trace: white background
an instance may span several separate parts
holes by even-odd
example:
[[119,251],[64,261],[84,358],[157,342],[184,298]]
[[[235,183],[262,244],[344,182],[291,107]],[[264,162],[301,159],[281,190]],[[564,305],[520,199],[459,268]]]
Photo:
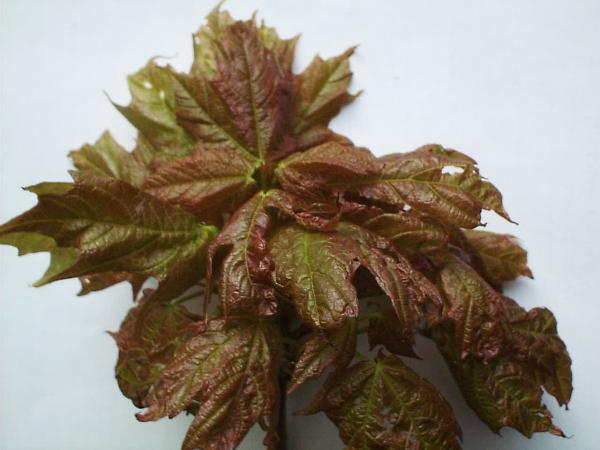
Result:
[[[600,159],[600,2],[579,0],[418,1],[230,0],[225,6],[239,18],[247,18],[254,9],[286,37],[302,32],[296,69],[304,67],[316,52],[329,57],[354,44],[361,44],[353,60],[355,90],[364,89],[366,93],[334,123],[334,128],[378,154],[410,150],[431,141],[462,150],[478,160],[482,170],[504,193],[506,208],[521,225],[517,227],[488,216],[489,228],[516,234],[525,242],[536,279],[519,281],[508,292],[527,307],[546,305],[554,311],[574,361],[575,391],[570,411],[559,410],[551,398],[546,399],[569,440],[539,434],[529,441],[509,429],[499,437],[491,433],[465,406],[445,367],[427,342],[420,345],[426,360],[413,366],[436,383],[452,404],[464,431],[465,450],[598,449],[600,299],[598,295]],[[214,3],[200,0],[72,1],[0,0],[0,140],[0,221],[5,221],[36,203],[33,195],[19,188],[45,180],[67,180],[67,151],[96,139],[106,127],[127,146],[133,145],[134,131],[104,97],[103,90],[119,103],[129,102],[125,78],[154,55],[172,56],[170,63],[183,70],[191,61],[191,36]],[[190,418],[139,424],[133,416],[135,409],[119,392],[112,376],[117,348],[103,330],[116,330],[130,304],[127,285],[79,299],[77,281],[71,280],[36,289],[30,287],[47,266],[46,254],[17,259],[15,249],[3,246],[0,250],[0,448],[6,450],[177,450]],[[290,424],[290,450],[334,450],[342,447],[335,430],[324,416],[293,419]],[[241,449],[260,449],[261,432],[253,430]],[[297,409],[308,399],[309,389],[294,395],[291,407]]]

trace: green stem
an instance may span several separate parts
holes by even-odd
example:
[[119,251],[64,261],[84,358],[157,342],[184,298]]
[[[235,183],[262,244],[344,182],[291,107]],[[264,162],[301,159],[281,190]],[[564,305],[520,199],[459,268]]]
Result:
[[203,291],[201,290],[194,293],[189,294],[185,296],[181,297],[173,302],[174,305],[178,305],[186,302],[196,297],[200,297],[202,295]]
[[357,351],[355,354],[356,358],[363,362],[372,360],[365,355]]

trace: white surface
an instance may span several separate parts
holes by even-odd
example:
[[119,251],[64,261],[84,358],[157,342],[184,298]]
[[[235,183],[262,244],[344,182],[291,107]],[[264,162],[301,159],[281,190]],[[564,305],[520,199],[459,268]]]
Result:
[[[598,449],[600,299],[597,295],[600,217],[598,202],[600,191],[600,1],[415,1],[231,0],[225,6],[239,18],[246,18],[255,9],[285,37],[302,32],[297,69],[303,67],[317,51],[328,57],[353,44],[361,44],[353,61],[355,89],[366,89],[364,94],[333,126],[378,154],[412,149],[433,141],[464,151],[478,160],[483,172],[502,190],[509,213],[521,224],[518,228],[489,216],[490,229],[518,234],[529,250],[536,281],[520,280],[509,293],[526,306],[546,305],[554,311],[574,361],[575,392],[569,413],[560,410],[547,398],[557,422],[572,439],[538,435],[530,441],[507,429],[502,439],[489,432],[466,407],[434,350],[425,343],[421,352],[433,356],[416,367],[438,385],[454,407],[464,431],[465,450]],[[44,180],[67,180],[67,151],[94,140],[108,127],[122,143],[132,146],[134,131],[103,96],[103,90],[121,104],[129,100],[124,76],[140,68],[152,55],[178,55],[170,62],[183,70],[191,61],[191,34],[202,22],[214,1],[0,0],[0,140],[0,221],[4,221],[35,204],[34,196],[18,188]],[[122,285],[105,292],[77,299],[78,281],[60,282],[37,290],[29,286],[46,269],[47,255],[36,255],[18,259],[14,248],[0,249],[0,448],[6,450],[80,450],[177,450],[189,418],[143,425],[134,419],[135,408],[120,394],[112,375],[117,349],[103,330],[116,329],[130,305],[128,286]],[[323,416],[293,419],[290,431],[290,450],[333,450],[341,447],[335,431]],[[241,449],[260,449],[260,432],[254,430]],[[292,407],[299,407],[308,398],[306,390],[293,397]]]

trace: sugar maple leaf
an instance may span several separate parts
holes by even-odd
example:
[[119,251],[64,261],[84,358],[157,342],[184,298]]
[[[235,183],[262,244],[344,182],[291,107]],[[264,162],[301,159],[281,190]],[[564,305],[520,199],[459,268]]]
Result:
[[[127,152],[106,131],[96,142],[71,152],[73,182],[42,183],[26,189],[38,195],[38,205],[0,227],[0,243],[16,246],[21,254],[44,251],[51,253],[50,267],[37,285],[78,276],[84,295],[128,280],[136,298],[147,278],[157,280],[156,289],[147,289],[114,335],[119,351],[115,375],[123,394],[144,410],[136,416],[144,422],[187,412],[195,415],[182,449],[234,449],[256,422],[266,429],[265,446],[272,450],[285,448],[285,395],[328,371],[330,375],[304,413],[323,411],[335,423],[348,450],[411,449],[460,449],[461,432],[450,407],[435,388],[406,367],[398,356],[415,357],[415,335],[420,333],[435,340],[471,407],[494,432],[507,425],[528,436],[541,430],[562,436],[541,400],[542,388],[566,406],[572,394],[571,361],[551,312],[544,308],[524,309],[501,293],[502,284],[522,275],[531,277],[526,253],[513,237],[479,230],[482,210],[492,210],[509,221],[499,190],[481,175],[475,161],[466,154],[437,145],[426,145],[414,151],[378,157],[328,128],[331,120],[358,95],[349,91],[352,48],[331,59],[316,57],[302,73],[292,71],[297,38],[281,39],[274,29],[252,20],[239,22],[217,7],[194,37],[194,62],[185,74],[152,60],[128,79],[132,102],[115,106],[138,131],[135,149]],[[357,352],[357,339],[366,332],[373,354],[369,357]],[[192,314],[186,303],[204,299],[203,315]]]

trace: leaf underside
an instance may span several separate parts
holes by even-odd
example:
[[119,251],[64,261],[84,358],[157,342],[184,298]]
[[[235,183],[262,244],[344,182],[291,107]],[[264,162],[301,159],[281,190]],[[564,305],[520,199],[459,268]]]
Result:
[[[138,420],[151,421],[185,412],[195,415],[181,448],[222,450],[236,448],[257,422],[266,430],[265,448],[280,449],[279,421],[283,396],[328,373],[327,378],[303,413],[323,411],[337,427],[347,450],[416,449],[461,449],[461,432],[450,407],[437,390],[406,366],[399,357],[418,357],[414,348],[417,333],[435,340],[468,404],[494,432],[508,425],[528,437],[538,431],[563,436],[541,399],[545,390],[562,406],[569,403],[572,392],[571,360],[550,310],[539,307],[527,311],[502,293],[502,285],[521,276],[532,277],[525,251],[513,236],[480,230],[483,211],[492,211],[511,222],[498,189],[482,175],[476,161],[462,153],[433,143],[408,152],[379,157],[329,128],[332,119],[359,96],[349,90],[352,77],[349,61],[355,47],[327,59],[318,56],[300,73],[292,71],[297,37],[282,40],[275,30],[253,19],[239,22],[217,7],[193,36],[194,59],[189,72],[180,72],[153,59],[127,79],[132,101],[115,107],[137,130],[135,146],[130,152],[105,131],[97,141],[70,152],[72,182],[39,183],[26,189],[38,196],[38,205],[0,226],[0,243],[15,246],[20,253],[49,252],[51,265],[36,285],[79,277],[82,296],[125,281],[131,284],[135,302],[114,338],[120,351],[115,371],[120,390],[140,409]],[[365,356],[356,350],[360,334],[366,333],[372,353]],[[141,289],[150,278],[157,283],[155,289]]]

